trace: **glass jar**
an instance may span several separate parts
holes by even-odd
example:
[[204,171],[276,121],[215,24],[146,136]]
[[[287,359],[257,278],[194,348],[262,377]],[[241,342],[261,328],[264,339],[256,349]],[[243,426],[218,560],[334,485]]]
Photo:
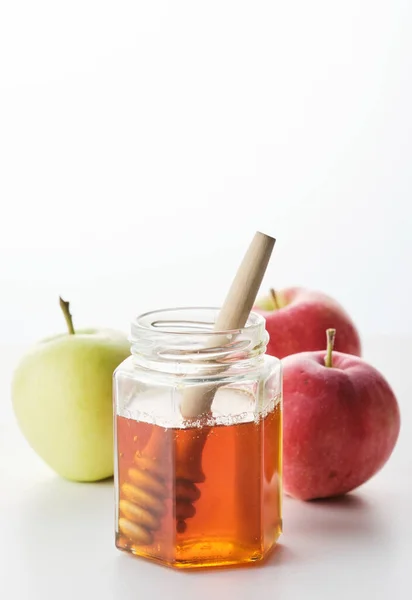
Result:
[[120,549],[175,567],[201,567],[239,564],[262,560],[281,534],[281,480],[282,382],[280,361],[265,354],[268,338],[263,317],[252,312],[244,329],[216,332],[213,328],[219,310],[211,308],[190,308],[156,311],[142,315],[131,324],[131,355],[117,369],[114,376],[116,526],[116,546]]

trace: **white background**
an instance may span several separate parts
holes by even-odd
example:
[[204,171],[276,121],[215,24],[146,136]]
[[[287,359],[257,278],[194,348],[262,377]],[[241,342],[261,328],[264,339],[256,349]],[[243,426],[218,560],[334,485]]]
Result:
[[264,286],[306,285],[331,293],[347,308],[363,333],[412,333],[410,294],[412,155],[412,4],[407,0],[360,0],[220,1],[167,0],[134,1],[74,0],[70,2],[6,0],[0,3],[0,276],[1,294],[0,331],[4,339],[28,344],[63,327],[56,299],[59,293],[71,300],[76,326],[104,325],[127,329],[131,317],[142,311],[167,305],[221,304],[229,281],[256,228],[274,234],[279,241]]
[[[104,600],[152,597],[209,600],[212,596],[233,598],[274,597],[283,600],[306,598],[409,599],[412,541],[411,385],[408,378],[412,348],[410,293],[412,157],[412,3],[408,0],[332,0],[246,1],[73,0],[69,2],[2,0],[0,10],[0,581],[10,600],[99,597]],[[113,547],[113,494],[111,484],[75,485],[57,478],[28,447],[14,422],[9,399],[11,371],[22,352],[37,339],[65,328],[56,297],[60,294],[71,301],[75,326],[104,325],[127,330],[130,319],[139,312],[168,305],[219,304],[245,249],[257,227],[279,239],[264,286],[303,285],[324,290],[339,299],[356,321],[364,339],[365,357],[385,373],[399,399],[403,421],[401,437],[393,457],[382,473],[345,500],[324,505],[285,501],[285,535],[266,568],[193,575],[174,573],[119,554]]]

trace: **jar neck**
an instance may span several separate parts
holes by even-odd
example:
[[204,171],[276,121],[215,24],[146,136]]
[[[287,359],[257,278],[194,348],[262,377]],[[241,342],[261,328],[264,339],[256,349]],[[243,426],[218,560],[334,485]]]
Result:
[[131,352],[135,363],[144,368],[184,376],[203,376],[210,379],[222,373],[246,371],[258,365],[262,359],[269,338],[265,328],[265,319],[260,315],[251,313],[245,327],[237,330],[214,331],[214,325],[220,309],[214,308],[176,308],[147,313],[137,318],[131,325]]

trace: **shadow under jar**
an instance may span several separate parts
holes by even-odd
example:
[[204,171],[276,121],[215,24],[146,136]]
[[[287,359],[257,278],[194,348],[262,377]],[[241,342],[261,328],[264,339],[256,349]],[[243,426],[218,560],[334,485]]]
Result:
[[[116,544],[119,549],[168,565],[181,568],[232,565],[259,561],[271,550],[281,532],[281,485],[282,381],[280,360],[264,354],[268,338],[263,317],[252,312],[244,329],[219,332],[212,330],[219,310],[212,308],[183,308],[151,312],[136,318],[131,327],[131,356],[118,367],[114,375],[116,525]],[[207,413],[185,416],[192,397],[210,398],[211,406]]]

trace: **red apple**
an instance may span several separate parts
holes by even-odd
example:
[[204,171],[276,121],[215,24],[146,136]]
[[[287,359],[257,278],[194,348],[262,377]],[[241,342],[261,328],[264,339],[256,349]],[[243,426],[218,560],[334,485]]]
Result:
[[357,356],[361,356],[361,346],[359,336],[354,324],[348,315],[338,303],[326,294],[296,287],[277,291],[275,295],[272,289],[269,296],[259,299],[254,309],[266,318],[266,328],[270,336],[267,353],[280,358],[300,352],[316,350],[324,349],[325,330],[329,328],[335,328],[338,332],[336,340],[336,350]]
[[350,491],[364,483],[381,469],[393,451],[400,430],[400,416],[397,401],[388,383],[378,371],[359,357],[332,351],[334,330],[328,330],[328,351],[304,352],[283,358],[284,406],[284,490],[291,496],[305,500],[341,495]]

